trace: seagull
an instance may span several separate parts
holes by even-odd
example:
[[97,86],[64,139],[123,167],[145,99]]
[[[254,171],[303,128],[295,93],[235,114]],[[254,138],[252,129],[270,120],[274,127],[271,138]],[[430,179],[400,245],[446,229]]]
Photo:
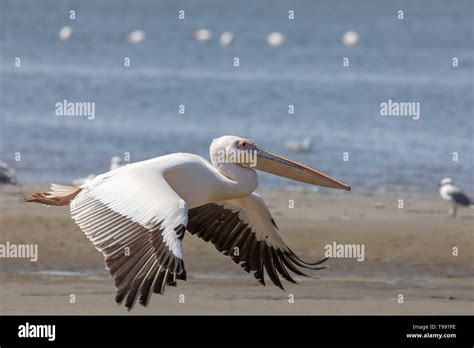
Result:
[[312,141],[310,138],[306,138],[301,141],[294,140],[290,140],[285,142],[285,145],[287,148],[296,152],[310,152],[312,148]]
[[1,161],[0,162],[0,184],[17,184],[17,180],[15,175],[15,171],[11,168],[5,163]]
[[114,170],[115,169],[119,168],[124,165],[123,164],[122,158],[118,156],[113,156],[110,160],[110,171]]
[[217,250],[230,258],[248,273],[252,273],[261,284],[265,285],[264,271],[275,285],[283,289],[280,277],[295,284],[291,273],[308,277],[301,269],[319,270],[325,268],[322,264],[327,258],[312,263],[304,261],[291,250],[280,236],[278,228],[262,198],[254,192],[258,185],[256,169],[309,184],[350,191],[351,187],[312,168],[269,152],[257,146],[252,140],[230,135],[214,139],[210,147],[210,162],[198,155],[187,153],[175,153],[127,165],[100,175],[78,188],[52,184],[51,191],[30,195],[25,201],[57,206],[69,205],[71,217],[105,259],[105,264],[114,281],[117,304],[125,303],[125,307],[130,311],[137,299],[141,305],[147,306],[152,293],[163,294],[166,286],[177,286],[177,280],[186,280],[183,246],[183,238],[187,232],[213,244]]
[[[86,177],[74,179],[72,182],[73,184],[74,185],[78,187],[85,184],[85,183],[89,182],[97,176],[94,174],[90,174]],[[122,166],[123,164],[122,158],[118,156],[113,156],[110,160],[110,165],[109,170],[111,171],[118,168]]]
[[474,202],[464,193],[458,188],[454,184],[453,180],[450,178],[446,178],[441,180],[440,184],[439,193],[443,200],[452,201],[452,209],[450,209],[451,216],[456,217],[457,209],[458,206],[462,206],[474,208]]

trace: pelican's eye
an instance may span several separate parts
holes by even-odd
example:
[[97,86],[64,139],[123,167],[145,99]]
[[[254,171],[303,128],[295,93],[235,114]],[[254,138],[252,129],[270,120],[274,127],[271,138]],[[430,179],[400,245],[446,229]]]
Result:
[[255,146],[252,142],[245,140],[241,140],[237,142],[237,148],[240,150],[250,150],[254,148]]

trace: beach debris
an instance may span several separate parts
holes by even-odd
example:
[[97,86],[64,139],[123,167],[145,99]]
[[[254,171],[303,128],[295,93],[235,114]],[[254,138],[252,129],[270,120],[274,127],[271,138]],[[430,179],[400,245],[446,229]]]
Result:
[[60,30],[58,34],[60,40],[64,42],[69,40],[72,34],[72,28],[69,26],[63,26]]
[[17,178],[16,180],[15,170],[10,167],[4,162],[0,161],[0,184],[12,184],[14,185],[18,183]]
[[219,43],[223,46],[227,46],[231,44],[233,42],[234,36],[233,38],[233,33],[229,31],[225,31],[227,32],[222,33],[219,39]]
[[193,37],[194,39],[195,40],[199,42],[206,42],[211,40],[213,35],[211,31],[207,29],[200,29],[195,32]]
[[269,34],[268,33],[266,40],[268,44],[269,45],[273,47],[278,47],[282,45],[285,39],[283,34],[279,32],[273,32]]
[[142,30],[134,30],[127,35],[127,41],[132,44],[137,44],[143,42],[145,39],[145,32]]
[[353,46],[357,44],[359,40],[359,35],[357,32],[353,31],[347,31],[342,37],[342,43],[347,46]]

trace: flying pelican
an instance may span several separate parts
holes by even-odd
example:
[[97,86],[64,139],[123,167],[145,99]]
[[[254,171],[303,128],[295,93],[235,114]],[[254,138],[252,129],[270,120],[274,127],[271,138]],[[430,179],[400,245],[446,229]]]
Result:
[[453,217],[456,217],[457,209],[458,206],[462,206],[474,208],[474,202],[464,193],[458,188],[454,184],[453,180],[450,178],[446,178],[442,180],[441,179],[439,191],[440,196],[444,199],[452,202],[452,209],[450,209],[450,212]]
[[100,175],[78,188],[52,184],[51,191],[31,195],[26,201],[58,206],[69,205],[72,218],[98,250],[104,255],[106,268],[114,279],[116,294],[116,303],[121,304],[125,299],[125,307],[130,310],[138,297],[140,305],[146,306],[152,292],[163,294],[166,285],[175,287],[178,280],[186,280],[182,241],[186,231],[214,245],[217,250],[230,257],[248,273],[252,272],[257,280],[265,286],[264,269],[275,285],[283,289],[280,277],[295,284],[290,272],[307,277],[298,267],[315,270],[325,268],[319,265],[327,259],[311,263],[301,260],[281,239],[276,224],[262,198],[254,192],[258,184],[256,169],[305,183],[350,191],[350,187],[314,169],[264,150],[250,140],[235,136],[224,136],[213,140],[210,149],[211,163],[199,156],[187,153],[175,153],[124,166]]

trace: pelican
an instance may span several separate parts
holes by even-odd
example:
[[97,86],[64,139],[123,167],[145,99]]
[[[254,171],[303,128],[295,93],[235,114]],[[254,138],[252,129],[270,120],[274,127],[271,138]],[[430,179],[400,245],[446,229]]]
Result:
[[441,180],[440,184],[439,193],[442,199],[452,202],[452,209],[450,210],[451,216],[456,217],[457,209],[458,206],[461,206],[474,208],[474,202],[464,193],[458,188],[454,184],[453,180],[450,178],[446,178]]
[[197,155],[186,153],[175,153],[127,165],[100,175],[78,188],[52,184],[51,191],[31,195],[26,201],[58,206],[69,205],[71,217],[105,259],[105,264],[114,281],[116,293],[116,302],[121,305],[125,299],[125,307],[130,310],[138,298],[140,305],[147,306],[152,293],[163,294],[166,286],[177,286],[177,280],[186,280],[182,241],[186,231],[214,245],[218,251],[228,256],[248,273],[252,273],[261,284],[265,285],[264,270],[275,285],[283,289],[280,277],[290,282],[296,283],[290,272],[303,276],[307,276],[300,268],[315,270],[326,268],[320,265],[326,258],[312,263],[302,260],[288,247],[279,235],[278,228],[262,198],[254,192],[258,184],[256,169],[309,184],[351,191],[349,186],[307,166],[271,153],[259,147],[251,140],[235,136],[224,136],[213,140],[210,149],[211,162]]

